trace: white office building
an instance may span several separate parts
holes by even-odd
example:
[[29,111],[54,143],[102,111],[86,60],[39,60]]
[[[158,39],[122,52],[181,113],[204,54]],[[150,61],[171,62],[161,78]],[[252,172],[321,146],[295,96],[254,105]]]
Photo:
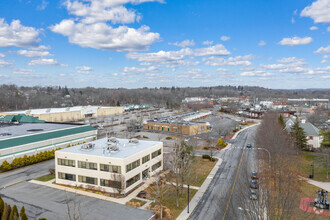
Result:
[[163,169],[163,143],[161,142],[131,139],[103,138],[98,140],[88,143],[71,147],[56,151],[55,156],[56,183],[61,184],[86,188],[117,194],[126,194],[142,183],[144,179],[148,178]]

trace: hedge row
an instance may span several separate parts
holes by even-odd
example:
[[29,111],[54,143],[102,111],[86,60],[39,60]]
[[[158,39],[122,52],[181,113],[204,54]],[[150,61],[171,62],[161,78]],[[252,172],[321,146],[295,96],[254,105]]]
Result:
[[4,202],[0,195],[0,214],[1,220],[28,220],[28,219],[25,213],[25,209],[23,205],[20,212],[21,213],[18,213],[18,209],[16,205],[14,205],[12,209],[9,204],[5,203]]
[[[4,161],[0,167],[0,170],[3,171],[7,171],[18,168],[33,164],[44,161],[48,160],[53,159],[55,155],[55,151],[58,150],[63,149],[59,147],[60,148],[52,149],[54,150],[44,151],[30,156],[24,155],[24,157],[15,158],[12,162],[11,164],[6,160]],[[69,147],[81,144],[82,143],[78,143],[76,144],[70,145],[70,144],[65,147]],[[83,143],[87,143],[85,142],[84,142]]]

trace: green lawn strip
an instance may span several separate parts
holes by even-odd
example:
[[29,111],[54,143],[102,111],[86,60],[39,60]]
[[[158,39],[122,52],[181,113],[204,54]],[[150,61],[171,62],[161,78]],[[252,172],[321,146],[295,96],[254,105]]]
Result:
[[42,176],[38,178],[37,178],[34,180],[45,182],[49,181],[53,179],[55,179],[55,175],[47,174],[49,175]]
[[212,162],[208,160],[202,159],[202,157],[195,156],[194,159],[194,160],[191,166],[191,173],[187,176],[186,183],[184,184],[189,184],[193,186],[197,186],[200,187],[203,183],[213,168],[217,162],[217,160],[218,159],[214,158],[216,160]]
[[[187,205],[188,198],[187,195],[187,188],[184,188],[183,191],[182,195],[179,196],[179,207],[176,206],[176,193],[174,189],[166,192],[164,197],[164,201],[163,205],[167,207],[172,211],[173,215],[173,219],[176,219]],[[197,190],[193,189],[188,190],[190,191],[189,200],[191,200],[195,194],[196,194]]]
[[[326,157],[317,155],[307,155],[303,154],[305,155],[300,155],[301,159],[301,163],[299,167],[300,172],[302,172],[303,177],[308,177],[312,172],[312,165],[311,167],[312,163],[314,167],[314,180],[319,181],[328,182],[330,179],[326,179],[327,175],[326,171],[327,163]],[[329,165],[329,172],[330,170],[330,163]]]

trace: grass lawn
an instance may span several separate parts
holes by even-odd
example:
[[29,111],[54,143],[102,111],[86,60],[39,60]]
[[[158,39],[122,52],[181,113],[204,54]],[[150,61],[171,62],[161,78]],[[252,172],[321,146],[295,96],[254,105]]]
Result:
[[34,180],[45,182],[49,181],[55,178],[55,175],[47,174],[49,175],[42,176],[38,178],[37,178]]
[[138,208],[144,205],[145,203],[146,205],[146,201],[144,201],[137,199],[134,198],[132,199],[125,204],[133,207]]
[[185,184],[189,184],[193,186],[201,186],[204,181],[217,162],[217,159],[215,158],[214,157],[215,161],[211,162],[212,161],[202,159],[202,157],[195,156],[194,159],[194,161],[191,166],[191,172],[188,176]]
[[[173,219],[176,219],[187,205],[188,196],[187,189],[188,188],[184,188],[183,191],[182,195],[179,196],[179,207],[176,206],[176,192],[174,186],[169,186],[171,185],[167,186],[170,187],[168,191],[166,192],[164,196],[163,205],[170,209],[173,215]],[[190,189],[189,197],[189,201],[192,199],[195,194],[196,194],[197,190],[193,189]],[[147,192],[147,198],[149,199],[153,199],[151,198],[150,197],[150,191],[151,191],[148,187],[145,191]]]
[[[325,178],[327,177],[326,169],[327,165],[327,162],[326,157],[315,155],[310,155],[302,154],[301,156],[300,154],[301,162],[301,163],[299,167],[300,172],[302,172],[303,177],[308,177],[311,173],[312,171],[311,164],[314,164],[314,180],[327,182],[330,181],[330,177],[329,179]],[[329,173],[330,171],[330,163],[329,165]]]

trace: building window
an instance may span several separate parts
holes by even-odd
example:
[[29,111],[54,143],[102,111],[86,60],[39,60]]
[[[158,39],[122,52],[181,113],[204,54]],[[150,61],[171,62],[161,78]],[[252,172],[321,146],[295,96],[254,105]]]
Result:
[[118,173],[121,174],[121,166],[112,165],[100,164],[100,170],[103,171],[114,173]]
[[78,161],[78,168],[82,168],[86,169],[97,170],[97,164],[95,163],[80,161]]
[[160,155],[161,155],[161,149],[158,150],[152,153],[152,159]]
[[142,164],[143,164],[149,161],[150,159],[150,154],[148,154],[148,155],[142,158]]
[[126,166],[126,173],[134,169],[139,166],[140,166],[140,159],[138,160],[133,162],[127,165]]
[[122,188],[122,184],[121,181],[116,181],[110,180],[100,179],[100,185],[102,186],[115,188],[120,189]]
[[201,131],[204,131],[205,130],[204,126],[201,126]]
[[66,166],[75,167],[75,160],[61,159],[58,158],[58,165]]
[[313,136],[309,136],[309,139],[312,140],[313,140]]
[[70,174],[58,172],[58,178],[61,179],[73,181],[76,181],[76,175],[72,174]]
[[82,176],[79,175],[78,177],[78,181],[82,183],[84,183],[96,185],[98,184],[97,178]]
[[159,162],[153,165],[152,167],[152,171],[154,171],[160,167],[161,167],[161,161],[159,161]]
[[151,126],[151,130],[153,130],[153,126]]
[[140,180],[140,172],[139,174],[126,181],[126,188],[127,188],[133,184]]

